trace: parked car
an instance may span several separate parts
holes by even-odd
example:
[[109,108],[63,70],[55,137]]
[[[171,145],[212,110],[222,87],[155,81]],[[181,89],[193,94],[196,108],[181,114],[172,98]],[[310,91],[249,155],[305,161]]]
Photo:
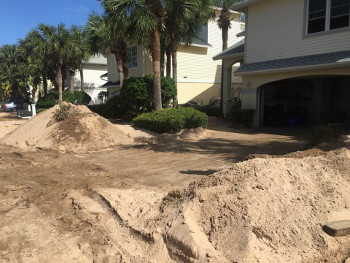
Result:
[[4,111],[10,112],[11,111],[23,110],[24,108],[24,104],[25,104],[29,105],[33,103],[30,100],[26,99],[19,99],[21,100],[16,100],[12,101],[2,104],[1,109]]

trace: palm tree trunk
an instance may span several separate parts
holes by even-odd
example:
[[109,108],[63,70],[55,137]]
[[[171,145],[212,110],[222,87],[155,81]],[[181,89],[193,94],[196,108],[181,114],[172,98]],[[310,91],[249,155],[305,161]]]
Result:
[[222,35],[223,45],[222,49],[223,51],[227,49],[228,47],[228,32],[229,28],[228,26],[224,26],[222,29]]
[[63,85],[62,74],[62,70],[61,66],[58,66],[57,70],[56,68],[56,73],[58,85],[59,98],[59,102],[62,102],[63,100]]
[[165,71],[165,51],[163,50],[161,50],[161,57],[160,64],[161,70],[160,68],[161,72],[161,77],[164,77]]
[[172,61],[171,57],[171,53],[170,48],[167,48],[166,51],[167,62],[166,71],[166,75],[167,77],[171,77],[171,61]]
[[178,79],[177,76],[177,47],[176,42],[175,44],[173,40],[172,47],[172,53],[171,51],[172,57],[172,61],[173,77],[175,84],[176,90],[176,94],[174,100],[174,106],[177,107],[178,107],[177,90]]
[[48,88],[47,77],[45,73],[42,73],[43,85],[44,96],[46,96],[48,92]]
[[161,50],[160,39],[160,35],[158,30],[156,28],[151,34],[151,48],[153,64],[153,94],[154,106],[154,110],[160,110],[162,109],[161,88],[160,65]]
[[123,65],[123,61],[122,59],[119,55],[115,54],[116,58],[117,65],[117,69],[119,74],[120,87],[122,87],[124,79]]
[[120,55],[122,62],[122,68],[124,76],[124,79],[128,79],[129,77],[129,68],[127,54],[127,45],[123,38],[121,37],[119,37],[118,42],[118,54]]
[[75,71],[69,71],[70,85],[70,92],[74,92],[75,80]]
[[81,91],[84,91],[84,74],[82,66],[81,65],[79,69],[80,75],[80,83],[81,81],[80,86]]

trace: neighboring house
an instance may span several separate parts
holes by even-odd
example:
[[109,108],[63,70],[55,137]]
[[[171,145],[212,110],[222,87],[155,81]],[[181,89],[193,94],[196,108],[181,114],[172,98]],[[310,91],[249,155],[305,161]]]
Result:
[[[103,78],[107,71],[107,55],[100,54],[90,58],[89,60],[83,63],[84,83],[84,91],[91,96],[92,99],[90,104],[100,104],[101,102],[99,98],[98,99],[98,94],[102,91],[107,91],[107,88],[103,86],[106,84],[107,80]],[[75,77],[75,85],[74,90],[80,90],[81,80],[79,71],[77,71]],[[70,84],[69,83],[69,78],[67,78],[66,83]]]
[[[227,100],[231,95],[231,66],[238,62],[244,62],[234,74],[243,77],[242,100],[242,108],[256,110],[254,126],[275,125],[287,124],[294,125],[304,121],[319,121],[326,117],[332,119],[334,115],[346,117],[350,116],[350,0],[247,0],[234,5],[232,9],[240,12],[244,12],[246,17],[245,42],[238,46],[231,47],[227,51],[218,55],[213,59],[222,59],[224,70],[224,95]],[[225,115],[229,110],[230,104],[226,103],[224,109]]]
[[[180,46],[178,50],[178,99],[180,104],[191,101],[195,101],[201,104],[209,104],[211,99],[220,98],[220,93],[222,70],[220,61],[213,61],[211,58],[222,50],[222,34],[215,20],[210,21],[205,25],[201,27],[199,37],[195,38],[192,44],[188,47]],[[145,75],[152,74],[152,63],[150,53],[141,45],[134,44],[128,46],[129,62],[129,77],[140,77]],[[120,89],[117,68],[117,63],[113,54],[108,54],[108,78],[109,82],[105,85],[108,87],[109,95],[111,97],[119,94]],[[235,36],[244,29],[244,24],[241,20],[241,14],[237,12],[232,12],[232,26],[229,32],[229,46],[241,40],[243,38]],[[220,9],[216,7],[215,11],[217,19],[220,13]]]

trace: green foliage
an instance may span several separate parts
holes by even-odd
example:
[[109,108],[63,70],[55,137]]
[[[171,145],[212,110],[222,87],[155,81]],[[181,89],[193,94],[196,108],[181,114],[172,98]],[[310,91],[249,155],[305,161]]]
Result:
[[[63,91],[63,101],[64,101],[75,104],[76,100],[78,105],[85,105],[91,102],[91,98],[89,95],[82,91],[77,91],[73,93],[68,91]],[[53,92],[39,99],[37,103],[37,108],[40,109],[47,109],[52,107],[58,104],[59,96],[58,92]]]
[[206,128],[208,121],[208,116],[201,112],[192,108],[174,108],[170,109],[165,109],[160,111],[156,111],[149,113],[145,113],[133,119],[135,126],[147,129],[155,132],[162,133],[173,133],[181,131],[183,129],[187,129],[201,127]]
[[87,106],[91,109],[90,110],[106,118],[124,118],[124,115],[126,111],[125,108],[125,104],[122,100],[120,96],[115,96],[110,99],[104,104],[97,105],[93,105]]
[[[153,76],[146,76],[142,78],[132,78],[125,80],[122,88],[121,89],[121,95],[112,98],[103,105],[98,105],[88,106],[91,110],[106,118],[122,118],[127,120],[146,112],[150,112],[153,108]],[[171,99],[176,95],[176,89],[174,81],[170,78],[164,77],[162,79],[162,101],[164,107],[168,107]]]
[[198,105],[187,103],[188,104],[183,104],[182,107],[191,107],[208,115],[209,116],[217,116],[221,115],[221,111],[220,108],[214,105],[207,105],[201,106],[203,105]]
[[341,129],[335,128],[333,128],[327,125],[321,125],[313,127],[309,132],[308,131],[307,137],[311,146],[315,146],[319,144],[331,141],[339,138],[340,137],[342,133]]
[[254,110],[246,109],[240,109],[232,108],[229,114],[229,119],[233,121],[236,124],[241,124],[245,126],[250,126],[252,123],[254,116]]

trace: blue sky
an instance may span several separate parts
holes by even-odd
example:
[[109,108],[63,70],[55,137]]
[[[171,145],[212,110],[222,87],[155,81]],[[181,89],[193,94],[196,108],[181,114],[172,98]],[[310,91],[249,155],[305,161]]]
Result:
[[15,44],[19,38],[25,38],[26,34],[37,26],[41,22],[52,25],[56,25],[62,21],[68,27],[73,24],[80,25],[85,25],[89,15],[93,11],[101,12],[100,2],[96,0],[0,0],[0,46],[7,44]]

